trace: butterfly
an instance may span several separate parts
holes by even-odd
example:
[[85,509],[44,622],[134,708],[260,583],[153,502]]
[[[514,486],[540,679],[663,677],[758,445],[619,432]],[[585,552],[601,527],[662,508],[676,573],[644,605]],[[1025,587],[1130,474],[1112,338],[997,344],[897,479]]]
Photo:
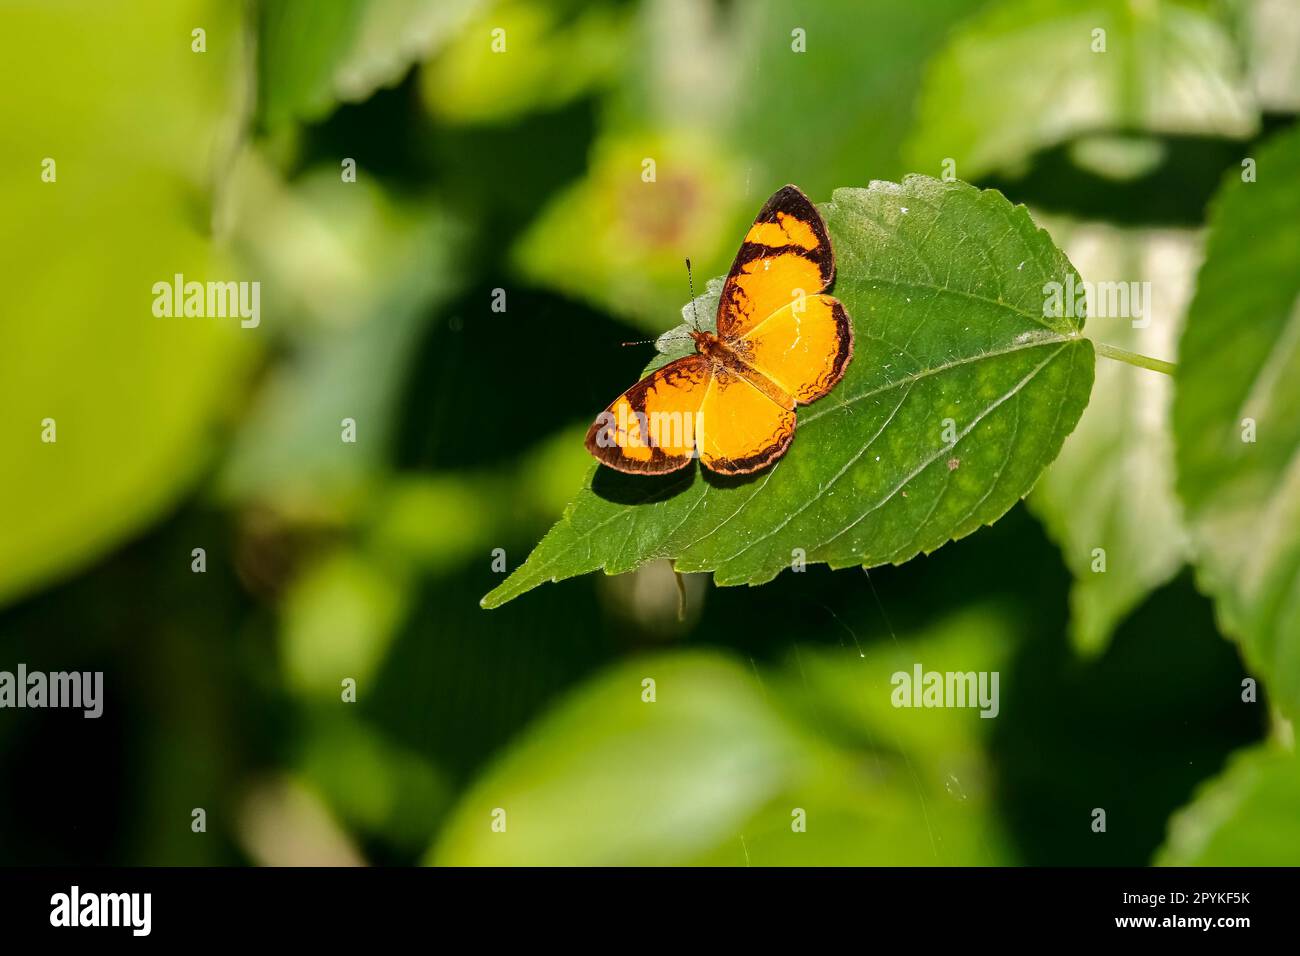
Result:
[[825,396],[842,378],[853,354],[853,328],[843,305],[825,292],[835,277],[834,254],[824,221],[808,197],[794,185],[786,185],[768,200],[747,232],[722,289],[714,334],[694,329],[690,332],[696,351],[656,369],[617,398],[595,421],[585,437],[586,448],[602,463],[623,473],[664,474],[686,467],[696,456],[709,470],[724,475],[748,474],[767,467],[783,456],[793,440],[796,424],[795,407]]

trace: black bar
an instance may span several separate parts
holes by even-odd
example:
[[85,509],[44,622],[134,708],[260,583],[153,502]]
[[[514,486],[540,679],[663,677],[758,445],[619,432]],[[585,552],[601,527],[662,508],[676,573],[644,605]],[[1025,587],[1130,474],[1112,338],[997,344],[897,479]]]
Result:
[[144,925],[143,910],[127,909],[119,896],[103,912],[118,908],[120,926],[52,926],[62,893],[71,904],[71,887],[77,886],[82,913],[100,912],[101,894],[149,893],[147,937],[172,942],[240,942],[252,939],[331,943],[404,933],[438,947],[461,931],[478,933],[483,941],[522,931],[539,944],[548,936],[584,935],[599,928],[629,937],[683,931],[734,941],[783,933],[850,933],[866,947],[879,934],[916,933],[918,939],[962,936],[975,943],[1022,939],[1105,937],[1179,941],[1198,936],[1229,943],[1261,933],[1295,932],[1294,904],[1300,882],[1295,869],[734,869],[556,869],[544,870],[43,868],[0,870],[0,916],[7,942],[32,939],[90,942],[132,938]]

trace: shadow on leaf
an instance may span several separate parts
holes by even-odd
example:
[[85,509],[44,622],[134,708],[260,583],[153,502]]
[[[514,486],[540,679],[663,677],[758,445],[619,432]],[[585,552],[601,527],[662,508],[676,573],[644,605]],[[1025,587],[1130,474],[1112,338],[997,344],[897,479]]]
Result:
[[695,483],[698,466],[694,464],[682,471],[659,475],[636,475],[623,473],[603,465],[599,467],[591,482],[592,491],[599,497],[618,504],[633,505],[649,504],[669,499],[685,491]]

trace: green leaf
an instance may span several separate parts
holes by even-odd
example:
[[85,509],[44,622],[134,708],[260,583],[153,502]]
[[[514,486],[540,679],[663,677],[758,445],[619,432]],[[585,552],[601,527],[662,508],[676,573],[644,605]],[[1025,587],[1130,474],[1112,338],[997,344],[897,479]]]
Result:
[[[729,840],[698,861],[708,865],[1010,865],[1020,861],[996,813],[996,771],[986,743],[1000,720],[981,718],[976,706],[922,709],[894,707],[896,673],[912,674],[919,662],[927,672],[979,672],[1004,674],[1018,631],[1009,615],[989,605],[960,610],[917,634],[837,650],[829,633],[824,646],[796,647],[781,671],[763,674],[768,696],[802,717],[801,726],[825,748],[806,774],[743,824],[744,844]],[[842,615],[844,627],[877,625],[880,611],[872,598],[865,597]],[[794,837],[791,830],[791,807],[805,810],[808,829]]]
[[[796,182],[810,195],[823,195],[840,182],[860,182],[864,172],[881,179],[898,177],[917,168],[904,162],[900,148],[911,129],[925,65],[954,26],[981,6],[984,0],[928,0],[910,5],[890,0],[825,0],[800,6],[795,17],[787,0],[753,0],[737,6],[737,30],[747,41],[732,75],[735,99],[717,120],[731,129],[734,140],[753,161],[753,188],[773,190],[788,182]],[[791,137],[808,137],[809,149],[791,149]],[[802,30],[805,52],[796,52],[795,28]],[[870,24],[868,29],[845,29],[845,24]],[[680,98],[667,101],[675,111]],[[746,77],[744,83],[734,83],[734,76]]]
[[[242,68],[238,6],[179,2],[128,11],[100,5],[28,4],[6,9],[0,54],[18,84],[0,127],[0,207],[12,227],[0,241],[5,273],[5,312],[0,337],[0,601],[101,555],[164,511],[197,475],[213,450],[214,427],[242,401],[244,373],[273,320],[269,302],[259,328],[241,328],[239,319],[155,317],[153,285],[182,273],[187,281],[253,280],[210,242],[209,185],[224,159],[239,99],[231,79]],[[191,53],[191,31],[201,24],[206,29],[207,53]],[[54,419],[56,442],[42,442],[43,421]],[[41,179],[46,157],[54,162],[54,181]]]
[[[455,250],[463,243],[464,229],[434,206],[408,198],[399,201],[365,179],[340,190],[338,166],[312,169],[286,184],[254,154],[247,154],[234,174],[236,241],[263,282],[265,299],[278,303],[285,349],[292,357],[271,369],[254,395],[220,475],[217,491],[227,500],[256,501],[286,514],[336,517],[365,507],[387,463],[395,410],[413,352],[436,303],[445,302],[460,283]],[[338,440],[344,418],[356,421],[360,440],[353,444]]]
[[[1173,383],[1169,377],[1114,361],[1102,361],[1097,367],[1092,400],[1074,431],[1027,501],[1060,547],[1073,576],[1071,627],[1075,647],[1090,654],[1103,650],[1115,626],[1153,590],[1168,581],[1184,563],[1187,542],[1174,490],[1172,437],[1169,422]],[[1097,224],[1045,223],[1096,292],[1089,304],[1089,334],[1099,341],[1149,356],[1172,359],[1200,253],[1192,236],[1186,232],[1122,230]],[[1094,549],[1104,550],[1104,571],[1094,570]]]
[[425,848],[441,814],[448,808],[452,791],[450,781],[417,753],[407,749],[355,716],[355,708],[340,708],[332,704],[313,712],[307,725],[296,768],[303,782],[315,790],[351,831],[383,839],[415,855]]
[[475,0],[321,0],[307,5],[289,0],[267,0],[261,6],[259,41],[259,120],[270,130],[292,120],[315,120],[330,111],[337,103],[361,101],[380,87],[396,83],[408,68],[458,27],[473,8]]
[[1260,104],[1267,112],[1300,112],[1300,7],[1291,0],[1232,0],[1253,88]]
[[[834,647],[844,622],[822,619],[824,646],[797,647],[782,667],[764,668],[728,657],[699,653],[647,656],[604,672],[568,696],[491,765],[460,800],[428,860],[440,865],[808,865],[1007,864],[1016,857],[994,813],[993,769],[985,743],[997,720],[982,719],[977,708],[894,708],[894,674],[922,662],[926,670],[1002,670],[1015,633],[1004,613],[973,607],[912,638],[867,645],[863,651]],[[847,620],[877,619],[879,611],[863,591]],[[792,807],[804,812],[807,830],[792,830]],[[506,832],[492,831],[492,813],[505,810]],[[654,679],[654,703],[642,699],[645,678]]]
[[[1034,152],[1086,133],[1135,131],[1159,134],[1205,134],[1244,138],[1254,134],[1259,122],[1230,34],[1202,0],[1154,0],[1145,4],[1119,0],[1019,0],[996,5],[957,31],[946,48],[931,62],[922,90],[916,128],[906,151],[914,169],[939,170],[946,159],[954,160],[956,175],[973,180],[994,171],[1012,171]],[[1104,53],[1093,49],[1104,40]]]
[[[799,774],[808,753],[791,728],[770,710],[754,677],[737,663],[713,655],[691,654],[632,661],[601,676],[531,728],[528,736],[465,795],[438,843],[432,862],[449,865],[591,865],[635,861],[645,864],[672,863],[701,844],[711,844]],[[492,833],[493,812],[505,810],[506,833]],[[642,701],[644,678],[655,680],[655,703]]]
[[[511,250],[514,267],[529,281],[593,303],[648,330],[662,329],[665,316],[672,315],[686,285],[682,249],[691,250],[693,265],[705,276],[725,269],[739,242],[747,206],[734,171],[741,163],[709,137],[676,131],[662,134],[637,131],[603,135],[593,147],[588,175],[556,195]],[[656,163],[653,181],[641,180],[647,160]]]
[[1273,743],[1239,752],[1230,761],[1226,771],[1200,788],[1191,803],[1171,817],[1167,840],[1154,859],[1158,866],[1300,866],[1300,818],[1295,810],[1300,804],[1300,763],[1295,754]]
[[[533,110],[553,110],[610,82],[626,59],[629,8],[598,4],[581,5],[573,0],[507,0],[479,9],[449,45],[421,71],[421,93],[430,110],[438,119],[451,123],[505,123]],[[504,50],[494,49],[494,30],[503,30]]]
[[382,663],[410,599],[402,575],[380,565],[349,549],[342,548],[319,557],[295,579],[283,603],[280,649],[288,686],[303,696],[337,700],[341,678],[348,677],[365,686]]
[[673,558],[680,571],[713,571],[718,584],[762,583],[789,566],[796,548],[810,561],[842,567],[904,561],[994,521],[1025,495],[1057,452],[1087,403],[1093,372],[1093,347],[1079,335],[1082,319],[1044,318],[1046,282],[1063,283],[1075,270],[1021,207],[1014,207],[997,192],[915,176],[900,185],[877,182],[867,189],[839,189],[823,210],[836,252],[838,273],[834,291],[855,323],[856,353],[843,380],[829,396],[801,411],[792,449],[774,467],[744,480],[722,480],[696,466],[658,479],[592,468],[587,484],[525,564],[482,601],[492,608],[542,583],[604,568],[609,574],[628,571],[653,558]]
[[1294,173],[1300,166],[1300,129],[1271,140],[1256,156],[1258,182],[1243,182],[1235,171],[1213,204],[1206,255],[1180,346],[1173,415],[1179,490],[1194,539],[1198,582],[1214,597],[1223,629],[1241,640],[1247,663],[1268,682],[1274,699],[1291,717],[1300,712],[1300,183]]

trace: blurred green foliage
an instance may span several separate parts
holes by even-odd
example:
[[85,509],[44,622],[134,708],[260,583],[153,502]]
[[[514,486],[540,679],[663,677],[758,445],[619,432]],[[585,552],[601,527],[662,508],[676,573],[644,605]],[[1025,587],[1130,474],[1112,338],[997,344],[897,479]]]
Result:
[[[1292,364],[1297,243],[1281,242],[1274,211],[1296,206],[1294,117],[1296,9],[1274,0],[1067,4],[1046,0],[854,2],[343,0],[315,3],[159,0],[137,3],[7,3],[0,52],[11,71],[0,149],[6,295],[0,334],[0,668],[105,671],[105,715],[0,710],[0,861],[8,863],[298,863],[1087,864],[1300,863],[1294,820],[1294,521],[1294,375],[1263,377],[1276,417],[1260,415],[1267,473],[1217,471],[1201,443],[1221,440],[1271,344]],[[677,621],[677,584],[662,566],[548,585],[489,615],[477,599],[500,582],[493,549],[513,568],[562,512],[589,465],[579,437],[594,413],[639,373],[651,351],[618,346],[677,325],[687,294],[681,259],[692,257],[698,283],[725,270],[746,222],[774,187],[795,181],[814,197],[915,171],[938,176],[951,156],[958,176],[1027,203],[1087,278],[1152,278],[1158,289],[1196,291],[1188,316],[1171,291],[1149,335],[1099,337],[1170,359],[1175,325],[1188,326],[1175,393],[1140,369],[1100,367],[1092,405],[1032,501],[981,532],[898,567],[782,575],[762,588],[722,588],[688,577],[686,620]],[[889,675],[920,660],[927,669],[999,670],[1001,711],[893,709]],[[173,277],[262,282],[262,324],[153,316],[150,287]],[[1099,586],[1079,558],[1109,524],[1129,536],[1110,548],[1135,568]],[[1176,454],[1204,465],[1173,500],[1166,404],[1173,401]],[[1235,522],[1242,483],[1279,489],[1273,511]],[[1212,561],[1253,547],[1269,529],[1262,576]],[[1109,25],[1107,60],[1086,51],[1096,25]],[[1207,261],[1198,281],[1194,235],[1208,220]],[[1242,157],[1259,159],[1259,182],[1240,183]],[[1177,411],[1184,377],[1205,397]],[[43,418],[57,420],[57,443],[41,442]],[[343,418],[356,420],[357,443],[340,441]],[[356,679],[356,703],[341,700],[341,678]],[[1090,829],[1095,807],[1108,810],[1107,832]],[[1259,680],[1258,700],[1242,701],[1245,677]]]

